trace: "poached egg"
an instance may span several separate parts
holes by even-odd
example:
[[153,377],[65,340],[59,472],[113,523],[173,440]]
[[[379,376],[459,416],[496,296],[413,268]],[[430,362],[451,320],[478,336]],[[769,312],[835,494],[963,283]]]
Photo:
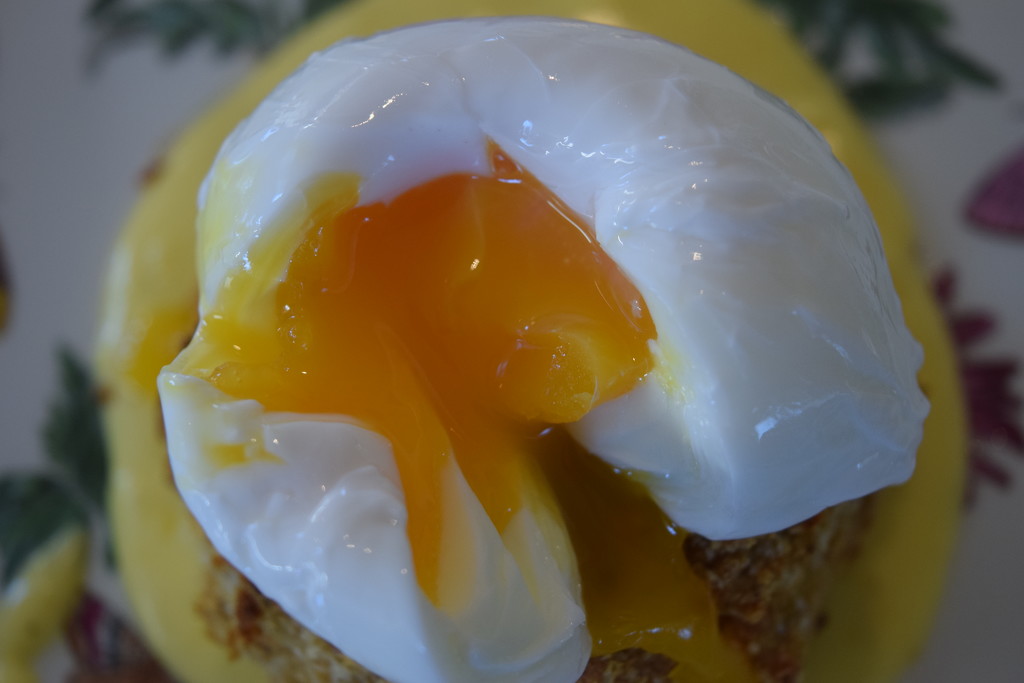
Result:
[[[909,476],[926,406],[914,380],[921,353],[905,329],[874,225],[856,186],[820,137],[784,105],[733,74],[676,46],[634,32],[562,20],[504,19],[434,23],[340,44],[318,55],[278,88],[225,143],[199,199],[200,325],[191,344],[159,378],[172,465],[183,498],[220,552],[296,619],[370,669],[393,681],[573,681],[592,649],[664,637],[699,642],[697,625],[655,621],[612,635],[593,618],[602,611],[563,511],[573,488],[604,488],[659,546],[678,548],[678,527],[725,539],[773,531]],[[607,473],[574,479],[553,452],[572,448],[564,434],[606,464]]]

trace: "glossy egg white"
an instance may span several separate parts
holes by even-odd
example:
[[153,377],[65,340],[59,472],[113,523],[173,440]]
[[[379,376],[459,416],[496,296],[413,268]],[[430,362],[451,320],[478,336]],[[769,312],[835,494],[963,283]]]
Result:
[[[501,18],[427,24],[339,44],[313,57],[270,96],[225,142],[200,196],[200,314],[219,312],[260,320],[302,234],[290,217],[308,210],[307,190],[327,172],[358,176],[360,204],[384,201],[435,177],[455,172],[487,172],[490,139],[588,221],[600,243],[641,291],[657,328],[656,367],[633,391],[594,410],[569,430],[589,450],[643,482],[663,510],[679,525],[714,538],[737,538],[786,528],[829,506],[907,479],[928,407],[915,382],[922,352],[906,330],[871,215],[855,184],[818,133],[781,102],[728,71],[679,47],[635,32],[565,20]],[[575,681],[587,661],[589,644],[572,551],[558,514],[540,505],[526,508],[502,535],[496,531],[457,468],[445,474],[445,513],[463,533],[445,543],[441,598],[435,606],[419,590],[411,564],[403,494],[389,442],[350,418],[267,413],[257,402],[229,398],[203,380],[201,336],[159,378],[172,464],[181,494],[220,552],[295,618],[370,669],[395,682],[472,681]],[[241,271],[260,273],[241,311],[224,311],[223,291]],[[210,455],[219,444],[251,444],[251,459],[245,464],[218,468]]]

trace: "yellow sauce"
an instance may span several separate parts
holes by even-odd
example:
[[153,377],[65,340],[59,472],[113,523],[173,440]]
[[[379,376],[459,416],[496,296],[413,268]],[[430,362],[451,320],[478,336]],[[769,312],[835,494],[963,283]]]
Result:
[[9,298],[8,291],[0,284],[0,333],[4,330],[7,321],[9,306]]
[[35,552],[0,596],[0,680],[4,683],[34,683],[38,680],[33,667],[35,661],[60,632],[79,600],[84,580],[87,546],[85,532],[78,527],[60,533]]

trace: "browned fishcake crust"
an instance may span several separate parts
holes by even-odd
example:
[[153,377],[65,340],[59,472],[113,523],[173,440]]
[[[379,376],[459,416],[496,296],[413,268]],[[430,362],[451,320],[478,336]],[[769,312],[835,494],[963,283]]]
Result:
[[216,640],[225,643],[233,656],[243,655],[263,664],[267,669],[272,679],[280,683],[307,683],[335,681],[339,683],[386,683],[385,679],[371,673],[291,618],[274,602],[263,595],[241,574],[223,558],[214,554],[205,592],[198,607],[208,626],[210,635]]
[[612,654],[592,657],[578,683],[671,683],[669,675],[676,663],[665,655],[650,653],[638,648],[628,648]]
[[[836,572],[856,553],[870,517],[870,501],[862,500],[841,504],[784,531],[742,540],[712,541],[691,533],[686,537],[682,550],[695,570],[708,581],[718,607],[722,635],[747,654],[758,679],[765,683],[791,683],[799,680],[803,654],[808,641],[824,622],[823,603]],[[214,639],[226,644],[233,654],[248,656],[265,665],[275,680],[281,683],[310,683],[333,680],[342,683],[385,683],[384,679],[371,673],[289,617],[278,605],[264,596],[233,567],[213,552],[207,588],[199,606]],[[664,656],[633,649],[592,658],[579,683],[667,683],[674,663]]]
[[761,681],[773,683],[791,683],[799,680],[806,646],[811,637],[825,624],[824,602],[836,574],[858,554],[864,532],[871,522],[871,497],[835,506],[802,523],[776,533],[732,541],[712,541],[694,534],[688,535],[683,544],[686,557],[696,572],[707,580],[713,593],[719,615],[719,628],[723,636],[746,653]]

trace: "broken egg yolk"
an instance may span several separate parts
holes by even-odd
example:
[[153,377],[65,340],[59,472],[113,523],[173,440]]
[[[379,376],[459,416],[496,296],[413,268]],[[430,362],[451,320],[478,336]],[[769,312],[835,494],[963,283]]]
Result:
[[324,177],[310,194],[312,206],[302,239],[275,294],[273,329],[252,329],[227,316],[207,315],[200,333],[230,359],[217,365],[208,379],[228,395],[258,400],[268,411],[349,416],[391,441],[409,513],[407,527],[419,587],[438,603],[443,528],[443,472],[457,466],[500,534],[529,496],[542,495],[562,511],[578,559],[588,624],[597,654],[636,646],[694,663],[690,670],[721,670],[723,657],[710,593],[687,566],[682,553],[682,537],[640,487],[575,445],[557,426],[579,420],[595,406],[631,391],[654,367],[650,346],[657,333],[640,293],[599,246],[586,223],[529,174],[492,145],[490,175],[452,174],[411,188],[389,202],[358,206],[358,180],[347,176]]

